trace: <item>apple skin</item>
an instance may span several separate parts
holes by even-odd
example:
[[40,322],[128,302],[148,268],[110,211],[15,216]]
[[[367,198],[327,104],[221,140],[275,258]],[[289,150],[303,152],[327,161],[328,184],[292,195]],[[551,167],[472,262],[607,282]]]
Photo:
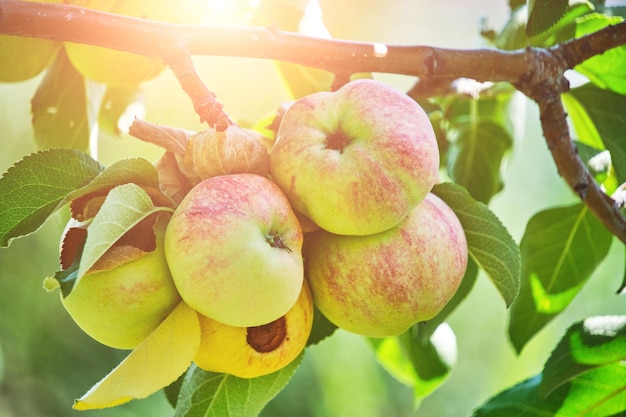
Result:
[[427,115],[417,103],[406,95],[382,83],[368,79],[360,79],[346,84],[335,92],[315,93],[298,100],[286,111],[279,128],[275,145],[270,156],[270,171],[273,179],[283,190],[296,210],[308,217],[324,229],[335,234],[350,235],[368,235],[390,229],[399,223],[430,191],[437,180],[439,165],[439,152],[434,132]]
[[[296,303],[285,315],[276,321],[258,328],[233,327],[208,318],[199,314],[199,318],[201,329],[201,340],[199,349],[194,361],[201,368],[208,371],[226,373],[243,378],[253,378],[265,375],[279,370],[291,363],[302,351],[305,347],[311,332],[314,312],[312,299],[308,285],[305,281],[302,290]],[[255,342],[264,342],[255,346]]]
[[306,266],[306,275],[310,284],[315,304],[328,319],[339,327],[351,332],[371,337],[382,337],[399,335],[417,322],[431,319],[443,308],[458,289],[467,265],[468,249],[463,229],[456,215],[443,201],[433,194],[429,194],[397,227],[378,234],[366,236],[340,236],[321,230],[308,235],[303,248]]
[[178,206],[169,223],[165,237],[165,252],[174,281],[184,301],[204,316],[237,327],[259,326],[272,322],[285,314],[295,303],[301,290],[303,279],[303,264],[301,251],[303,236],[298,220],[281,190],[268,178],[253,174],[232,174],[208,178],[193,187]]
[[[39,74],[50,65],[56,56],[62,45],[61,42],[38,38],[32,38],[8,35],[0,35],[0,61],[2,64],[0,67],[0,82],[17,82],[29,79]],[[63,0],[25,0],[28,1],[38,1],[46,3],[61,3]]]
[[[149,57],[131,53],[85,44],[65,42],[65,48],[72,63],[79,72],[89,79],[112,86],[129,88],[154,78],[163,72],[166,66],[162,59]],[[201,0],[185,0],[181,1],[167,0],[70,0],[71,3],[90,9],[121,15],[175,23],[200,23],[205,10]]]
[[154,227],[156,239],[156,249],[138,258],[125,263],[112,269],[87,273],[78,282],[67,297],[61,297],[61,301],[66,310],[80,328],[98,342],[111,347],[121,349],[132,349],[139,345],[168,315],[178,304],[181,299],[172,280],[165,257],[163,243],[167,223],[166,218],[161,217]]

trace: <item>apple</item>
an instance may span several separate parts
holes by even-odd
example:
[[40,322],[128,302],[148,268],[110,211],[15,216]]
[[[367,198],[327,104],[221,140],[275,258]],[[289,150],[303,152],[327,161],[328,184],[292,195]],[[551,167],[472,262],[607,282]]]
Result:
[[[60,42],[39,38],[32,38],[9,35],[0,35],[0,61],[2,64],[0,67],[0,82],[17,82],[29,79],[37,75],[47,68],[52,62],[56,56],[62,44]],[[37,0],[46,3],[61,3],[63,0]]]
[[310,284],[315,304],[328,319],[339,327],[351,332],[371,337],[382,337],[399,335],[415,323],[433,318],[448,302],[458,289],[467,265],[468,251],[463,229],[454,212],[439,197],[429,193],[421,203],[417,205],[401,223],[389,230],[377,234],[365,236],[341,236],[322,230],[307,235],[303,250],[306,266],[305,272]]
[[302,351],[305,347],[312,328],[314,309],[308,284],[304,281],[302,290],[296,303],[285,315],[270,323],[261,326],[251,327],[233,327],[199,315],[201,330],[201,340],[199,349],[194,360],[197,366],[208,371],[231,374],[243,378],[252,378],[262,376],[277,371],[292,362]]
[[165,237],[165,252],[174,282],[184,301],[201,314],[210,318],[232,326],[241,327],[260,326],[271,322],[286,314],[295,303],[301,290],[303,279],[303,262],[301,253],[303,234],[297,218],[281,190],[271,181],[265,177],[248,173],[217,176],[206,179],[194,186],[177,207],[168,226]]
[[327,231],[344,235],[366,235],[378,233],[396,226],[431,190],[437,179],[439,164],[439,152],[434,132],[427,115],[419,105],[405,94],[375,80],[361,79],[348,83],[335,92],[318,92],[297,100],[286,112],[282,119],[270,157],[270,170],[272,178],[286,194],[293,207]]
[[[152,250],[143,251],[131,245],[113,246],[74,286],[68,296],[61,295],[61,303],[75,322],[83,331],[102,344],[119,349],[132,349],[139,345],[168,315],[180,301],[180,297],[172,280],[165,257],[163,245],[168,216],[158,216],[155,222],[149,218],[143,225],[126,233],[141,233],[139,240],[143,240],[151,227],[154,234],[148,238],[153,246]],[[64,239],[66,251],[62,251],[62,265],[67,266],[77,254],[72,244],[68,244],[68,239]],[[70,220],[65,236],[71,238],[81,234],[86,224],[74,226],[74,221]]]

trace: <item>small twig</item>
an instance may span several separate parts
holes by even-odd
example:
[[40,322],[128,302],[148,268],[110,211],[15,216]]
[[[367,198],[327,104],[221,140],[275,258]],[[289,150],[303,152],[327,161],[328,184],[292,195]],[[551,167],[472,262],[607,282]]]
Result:
[[194,105],[194,109],[199,116],[201,121],[207,123],[210,127],[214,127],[218,131],[223,131],[233,123],[223,109],[223,105],[218,100],[214,93],[208,89],[197,73],[190,56],[185,53],[178,53],[165,60],[178,80],[182,88],[191,99]]
[[136,118],[131,125],[129,131],[130,135],[141,140],[158,146],[169,152],[179,155],[184,155],[189,138],[198,132],[195,132],[173,127],[153,124],[143,120]]

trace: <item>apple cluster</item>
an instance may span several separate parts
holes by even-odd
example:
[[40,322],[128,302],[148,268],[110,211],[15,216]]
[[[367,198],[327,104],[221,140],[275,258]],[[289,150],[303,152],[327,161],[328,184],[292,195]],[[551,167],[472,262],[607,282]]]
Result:
[[[435,316],[456,292],[467,265],[467,246],[463,229],[453,211],[431,191],[438,178],[439,156],[436,139],[427,115],[417,103],[404,94],[372,79],[351,81],[336,92],[318,92],[295,101],[282,117],[274,143],[259,147],[250,145],[259,139],[248,130],[232,125],[227,131],[190,137],[185,154],[162,159],[158,165],[163,188],[178,204],[173,212],[149,217],[131,230],[86,274],[61,301],[78,325],[95,339],[112,347],[133,349],[182,301],[198,313],[202,338],[194,362],[203,369],[249,378],[264,375],[288,365],[305,347],[312,329],[314,306],[339,328],[369,337],[398,336],[415,323]],[[61,252],[64,269],[72,263],[83,242],[89,231],[88,221],[69,225]],[[176,193],[172,193],[173,178],[182,178]]]

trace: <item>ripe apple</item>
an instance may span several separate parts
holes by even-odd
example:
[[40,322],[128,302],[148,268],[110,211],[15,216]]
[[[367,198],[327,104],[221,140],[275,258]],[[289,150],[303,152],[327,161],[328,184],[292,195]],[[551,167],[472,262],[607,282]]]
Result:
[[[87,272],[76,284],[68,296],[61,299],[63,305],[72,318],[83,331],[99,342],[108,346],[121,349],[133,349],[138,345],[161,323],[180,301],[180,297],[172,280],[165,257],[163,245],[168,216],[159,216],[153,226],[154,235],[150,238],[155,246],[152,251],[137,253],[135,248],[124,246],[114,247],[98,261],[102,265],[108,263],[113,268]],[[70,261],[66,255],[61,257],[66,263]],[[71,233],[73,229],[69,227],[66,233]],[[141,234],[145,233],[146,228],[141,228]],[[131,259],[125,263],[126,258]]]
[[174,281],[184,301],[201,314],[215,320],[237,327],[260,326],[271,322],[286,314],[295,303],[301,290],[303,279],[303,264],[301,252],[303,236],[298,220],[281,190],[269,179],[253,174],[232,174],[208,178],[194,186],[177,207],[168,226],[165,237],[165,252]]
[[[51,64],[60,48],[62,43],[46,39],[25,37],[8,35],[0,35],[0,61],[2,64],[0,67],[0,82],[17,82],[29,79],[39,74]],[[61,3],[63,0],[37,0],[46,3]]]
[[[69,58],[78,71],[85,76],[95,81],[118,87],[134,86],[155,77],[161,73],[166,66],[161,59],[148,57],[126,52],[84,44],[65,42],[65,47]],[[176,23],[199,23],[203,15],[202,0],[186,0],[182,1],[164,0],[70,0],[73,4],[100,11],[139,18]]]
[[282,188],[294,208],[329,232],[345,235],[369,235],[387,230],[398,224],[429,192],[437,179],[439,164],[439,152],[434,132],[427,115],[417,103],[406,95],[380,82],[368,79],[360,79],[346,84],[335,92],[318,92],[297,100],[286,112],[281,122],[270,160],[270,170],[273,180]]
[[215,372],[227,373],[244,378],[254,378],[274,372],[284,367],[293,361],[305,347],[312,328],[313,318],[313,303],[308,285],[305,281],[302,290],[296,303],[285,315],[270,323],[261,326],[251,327],[233,327],[199,315],[201,330],[201,340],[199,349],[194,361],[202,369]]
[[464,231],[456,215],[443,201],[433,194],[429,194],[398,226],[379,234],[364,236],[340,236],[321,230],[308,235],[304,245],[304,255],[306,263],[306,275],[310,284],[315,304],[328,319],[339,327],[358,334],[373,337],[383,337],[401,334],[417,322],[431,319],[444,307],[457,290],[466,269],[468,252]]

